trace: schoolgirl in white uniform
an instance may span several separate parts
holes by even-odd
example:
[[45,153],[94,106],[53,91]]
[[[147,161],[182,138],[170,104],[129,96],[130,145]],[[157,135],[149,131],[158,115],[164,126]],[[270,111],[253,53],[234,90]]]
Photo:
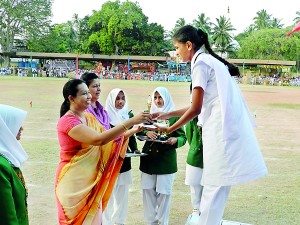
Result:
[[[185,184],[190,186],[191,201],[193,209],[192,213],[188,217],[185,225],[197,225],[200,217],[200,205],[202,194],[203,187],[201,184],[202,175],[203,171],[203,155],[202,132],[202,128],[197,125],[198,121],[197,116],[192,120],[191,120],[185,125],[187,140],[190,146],[187,157],[186,164]],[[192,91],[192,82],[190,85],[190,91]]]
[[[182,116],[177,122],[167,129],[160,127],[159,129],[166,132],[171,132],[177,129],[198,115],[198,125],[202,127],[204,167],[201,183],[204,186],[201,199],[200,208],[200,216],[199,225],[218,225],[221,223],[225,207],[229,194],[231,186],[255,180],[264,176],[268,173],[253,130],[254,123],[240,91],[235,81],[230,75],[239,75],[238,68],[228,62],[214,53],[210,47],[207,34],[200,30],[188,25],[179,29],[173,36],[173,42],[177,54],[183,62],[191,61],[191,73],[193,87],[192,96],[192,102],[189,107],[165,114],[158,113],[152,115],[154,118],[165,119],[175,116]],[[203,45],[209,54],[205,53],[202,47]]]
[[[103,214],[103,218],[102,225],[120,225],[125,224],[127,216],[128,210],[128,200],[129,188],[132,183],[131,164],[131,158],[125,157],[112,194],[110,198],[107,206]],[[106,101],[106,106],[105,108],[111,120],[111,127],[117,126],[132,117],[134,116],[128,108],[127,99],[124,91],[118,88],[114,88],[109,94]],[[134,152],[138,151],[135,137],[134,135],[129,138],[128,148],[127,151]]]
[[[177,156],[176,149],[183,146],[186,142],[186,137],[183,126],[175,131],[167,134],[167,141],[164,143],[155,142],[148,140],[143,147],[143,152],[148,154],[140,158],[141,182],[141,187],[143,190],[143,195],[144,217],[147,225],[169,225],[169,217],[171,206],[171,197],[175,174],[178,170],[177,165]],[[175,106],[168,90],[164,87],[157,87],[152,94],[152,103],[150,113],[159,112],[169,112],[175,109]],[[152,140],[158,138],[157,132],[151,131],[143,131],[142,133]],[[168,120],[170,125],[176,122],[179,118],[175,117]]]

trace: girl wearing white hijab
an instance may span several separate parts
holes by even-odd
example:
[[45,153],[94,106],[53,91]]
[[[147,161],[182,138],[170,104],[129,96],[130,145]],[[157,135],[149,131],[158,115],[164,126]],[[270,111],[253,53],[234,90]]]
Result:
[[[117,180],[112,194],[110,198],[107,206],[104,211],[102,225],[110,225],[114,224],[118,225],[125,224],[128,210],[128,197],[129,187],[132,182],[131,167],[131,157],[125,157]],[[127,99],[124,91],[118,88],[111,90],[108,96],[106,102],[106,106],[105,108],[111,120],[111,127],[113,127],[123,123],[125,121],[134,116],[128,109]],[[136,140],[133,134],[129,139],[128,147],[127,152],[138,152]]]
[[[144,217],[146,224],[151,225],[157,224],[168,225],[170,210],[172,189],[176,171],[177,173],[177,158],[176,149],[183,146],[186,142],[186,136],[183,128],[181,127],[175,131],[167,134],[167,141],[164,143],[152,141],[146,141],[142,151],[148,154],[140,158],[141,182],[141,187],[143,190]],[[152,102],[150,110],[150,113],[162,112],[167,113],[176,109],[168,90],[163,87],[158,87],[153,91],[152,98]],[[159,137],[157,133],[153,131],[143,131],[142,134],[153,140]],[[168,120],[170,125],[174,124],[179,118],[174,117]]]
[[0,224],[7,224],[26,225],[28,224],[27,197],[27,192],[23,176],[19,167],[27,160],[28,156],[19,142],[20,136],[23,129],[22,125],[27,113],[20,109],[6,105],[0,104],[0,209]]

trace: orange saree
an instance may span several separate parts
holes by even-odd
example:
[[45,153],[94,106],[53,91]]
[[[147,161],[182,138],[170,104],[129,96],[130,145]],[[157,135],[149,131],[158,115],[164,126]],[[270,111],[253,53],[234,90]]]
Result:
[[[105,209],[121,167],[126,151],[128,143],[128,139],[125,140],[123,136],[102,146],[93,146],[85,144],[82,144],[80,150],[73,150],[77,152],[68,161],[58,168],[57,173],[55,191],[58,209],[59,224],[88,225],[101,224],[102,211]],[[105,130],[102,126],[90,113],[86,114],[88,126],[98,132],[102,132]],[[60,158],[64,158],[63,153],[62,153]],[[65,158],[68,158],[67,154]]]

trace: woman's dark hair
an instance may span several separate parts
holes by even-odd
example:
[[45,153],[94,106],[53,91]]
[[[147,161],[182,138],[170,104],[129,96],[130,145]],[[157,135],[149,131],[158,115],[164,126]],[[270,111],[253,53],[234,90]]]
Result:
[[231,76],[240,76],[239,70],[237,66],[233,64],[230,63],[221,57],[219,56],[211,49],[208,38],[208,34],[202,30],[201,29],[197,29],[190,25],[186,25],[177,30],[173,36],[173,40],[178,42],[185,43],[189,40],[195,47],[195,51],[197,51],[204,45],[209,54],[210,54],[217,59],[225,64],[228,68],[229,72]]
[[84,80],[78,79],[71,79],[73,80],[69,80],[64,86],[63,89],[63,93],[64,101],[61,106],[60,111],[60,117],[62,117],[70,108],[70,102],[68,98],[70,95],[74,97],[76,97],[78,90],[78,85],[79,85],[86,82],[82,81]]
[[85,72],[81,77],[82,80],[85,81],[86,84],[89,88],[89,86],[92,82],[94,79],[98,79],[99,77],[94,73],[89,72]]

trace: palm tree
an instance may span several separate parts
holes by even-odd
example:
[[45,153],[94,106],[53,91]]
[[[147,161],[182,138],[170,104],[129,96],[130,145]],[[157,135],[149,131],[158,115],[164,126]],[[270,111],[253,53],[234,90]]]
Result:
[[259,30],[263,29],[268,28],[270,27],[271,19],[271,15],[268,14],[265,9],[262,10],[257,12],[255,17],[253,18],[254,22],[254,25],[257,30]]
[[175,30],[177,30],[183,26],[186,25],[185,19],[183,18],[179,18],[176,22],[174,29]]
[[78,41],[78,36],[73,26],[73,25],[72,21],[68,21],[63,25],[65,25],[64,29],[66,41],[68,48],[68,52],[74,52],[76,47],[77,39]]
[[246,28],[244,32],[247,33],[251,33],[255,31],[255,26],[256,25],[252,24],[250,26]]
[[79,15],[75,13],[72,18],[73,26],[74,24],[74,28],[77,32],[79,29],[79,24],[80,22]]
[[224,16],[219,17],[221,18],[216,18],[217,22],[218,23],[214,25],[213,32],[213,38],[215,45],[216,49],[220,52],[223,53],[227,52],[228,47],[229,48],[233,38],[230,33],[231,32],[235,30],[235,29],[231,23],[230,19],[228,19]]
[[296,13],[296,17],[292,20],[296,23],[295,24],[299,22],[300,22],[300,11],[297,11]]
[[185,19],[184,18],[180,18],[176,21],[175,26],[172,31],[166,32],[165,36],[169,37],[167,38],[172,38],[175,32],[180,28],[186,25]]
[[221,53],[222,58],[224,56],[222,55],[228,54],[232,54],[236,52],[237,52],[238,48],[237,50],[235,43],[231,42],[221,46],[220,45],[216,46],[216,47],[215,51]]
[[210,18],[205,16],[205,14],[204,13],[200,13],[202,14],[198,15],[197,19],[193,20],[193,25],[194,27],[202,29],[209,34],[211,34],[211,27],[214,25],[212,24],[214,23],[210,22]]
[[277,28],[281,29],[283,26],[282,22],[281,24],[281,19],[273,18],[270,23],[271,28]]

